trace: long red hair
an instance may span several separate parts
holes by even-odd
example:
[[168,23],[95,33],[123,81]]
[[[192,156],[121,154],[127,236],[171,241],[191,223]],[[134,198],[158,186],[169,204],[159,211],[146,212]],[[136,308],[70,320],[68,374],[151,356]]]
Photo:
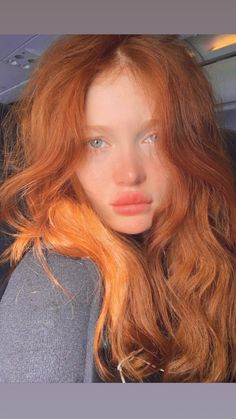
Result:
[[[72,258],[89,257],[98,265],[103,302],[96,329],[94,348],[98,368],[105,381],[116,381],[115,369],[109,369],[100,355],[100,347],[105,331],[110,344],[110,365],[116,366],[121,360],[142,348],[142,356],[127,360],[124,367],[129,379],[141,381],[163,367],[163,382],[211,382],[234,381],[236,373],[235,353],[236,341],[235,325],[236,321],[236,200],[231,163],[228,157],[225,144],[216,121],[214,97],[210,84],[186,46],[175,37],[134,35],[69,35],[61,38],[43,55],[20,99],[13,107],[5,136],[11,135],[12,117],[15,122],[16,146],[6,153],[6,179],[0,189],[1,217],[15,232],[15,241],[3,255],[3,260],[9,259],[14,268],[31,246],[53,281],[60,287],[60,281],[52,275],[46,263],[44,248]],[[91,207],[75,174],[83,154],[84,105],[89,87],[97,75],[126,67],[143,88],[156,99],[156,111],[160,124],[160,146],[173,179],[170,194],[158,209],[142,247],[106,226]],[[149,362],[153,367],[141,360]]]

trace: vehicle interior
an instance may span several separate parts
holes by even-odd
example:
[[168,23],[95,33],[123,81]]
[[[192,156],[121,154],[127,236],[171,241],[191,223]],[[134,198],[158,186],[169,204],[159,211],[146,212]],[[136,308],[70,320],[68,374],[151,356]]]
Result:
[[[216,99],[216,114],[221,128],[229,149],[229,153],[232,159],[236,180],[236,34],[216,34],[212,35],[194,34],[175,35],[185,42],[212,84]],[[49,47],[51,43],[58,39],[62,35],[51,35],[32,34],[28,35],[0,35],[0,172],[2,174],[4,140],[2,133],[1,125],[12,104],[17,101],[20,94],[30,77],[30,75],[42,53]],[[0,264],[0,299],[5,289],[11,269],[8,263]],[[0,230],[0,254],[8,247],[11,242],[12,238]],[[2,223],[0,227],[5,228]]]

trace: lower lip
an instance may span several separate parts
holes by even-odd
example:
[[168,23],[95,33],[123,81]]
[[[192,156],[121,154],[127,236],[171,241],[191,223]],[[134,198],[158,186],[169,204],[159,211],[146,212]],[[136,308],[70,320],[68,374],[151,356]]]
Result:
[[114,211],[120,214],[128,215],[132,215],[137,214],[144,212],[148,210],[150,206],[150,203],[139,203],[141,204],[137,204],[121,205],[117,206],[113,205],[113,207]]

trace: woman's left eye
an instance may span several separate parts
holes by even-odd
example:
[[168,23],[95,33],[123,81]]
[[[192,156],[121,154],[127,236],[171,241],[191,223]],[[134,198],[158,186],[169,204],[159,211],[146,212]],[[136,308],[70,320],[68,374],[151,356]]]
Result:
[[158,139],[158,137],[156,133],[152,133],[154,134],[151,134],[147,137],[145,138],[144,142],[147,143],[155,143]]

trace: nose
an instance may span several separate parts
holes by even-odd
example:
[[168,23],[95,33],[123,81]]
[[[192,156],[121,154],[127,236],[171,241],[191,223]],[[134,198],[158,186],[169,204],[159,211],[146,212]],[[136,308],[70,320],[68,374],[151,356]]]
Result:
[[146,173],[145,168],[141,159],[141,156],[136,155],[136,154],[133,150],[127,151],[126,152],[120,153],[113,165],[113,176],[114,180],[117,185],[136,185],[144,182],[146,178]]

